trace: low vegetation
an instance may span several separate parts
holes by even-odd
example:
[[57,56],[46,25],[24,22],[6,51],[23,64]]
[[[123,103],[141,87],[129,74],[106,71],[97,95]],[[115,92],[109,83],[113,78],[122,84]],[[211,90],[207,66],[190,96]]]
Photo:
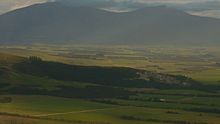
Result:
[[[13,123],[22,124],[73,124],[132,124],[136,123],[145,124],[145,123],[154,124],[218,124],[219,120],[220,100],[219,86],[215,81],[219,81],[218,76],[218,66],[213,62],[209,65],[207,62],[198,64],[197,59],[201,58],[186,57],[188,63],[180,62],[177,66],[172,62],[179,60],[166,55],[169,61],[163,58],[163,63],[160,57],[165,57],[165,55],[157,54],[147,58],[134,55],[141,55],[140,49],[132,50],[128,47],[123,49],[115,48],[116,52],[111,51],[106,53],[94,51],[85,54],[95,53],[85,57],[76,52],[73,60],[69,54],[68,59],[65,53],[52,55],[47,53],[39,54],[35,51],[29,53],[17,48],[14,54],[19,55],[23,51],[22,57],[6,54],[0,54],[0,91],[0,120],[4,120],[4,124],[9,124]],[[182,73],[176,72],[182,67],[187,69]],[[205,80],[206,77],[201,75],[210,72],[210,77]],[[153,63],[161,63],[161,65],[155,66],[149,66]],[[206,71],[199,67],[209,67]],[[210,61],[217,61],[216,57],[209,60]],[[120,64],[115,66],[113,62],[118,63],[120,60]],[[167,54],[173,54],[173,52],[167,52]],[[88,65],[85,64],[84,61],[88,61]],[[172,64],[179,68],[173,68]],[[150,54],[153,50],[145,54]],[[192,70],[196,66],[197,70]],[[192,72],[188,72],[189,67]],[[113,63],[109,64],[110,59]],[[135,62],[134,58],[139,60]],[[146,62],[148,66],[144,67]],[[105,50],[108,48],[101,47]],[[170,68],[170,72],[166,69]],[[199,69],[203,70],[200,73]],[[196,63],[191,62],[192,60]]]

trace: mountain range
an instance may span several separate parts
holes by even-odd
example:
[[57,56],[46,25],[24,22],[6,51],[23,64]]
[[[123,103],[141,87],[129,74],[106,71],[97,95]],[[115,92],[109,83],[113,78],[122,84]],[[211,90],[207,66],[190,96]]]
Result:
[[101,44],[190,44],[216,44],[220,43],[220,19],[205,17],[193,16],[183,11],[163,6],[153,7],[148,7],[128,12],[112,12],[95,8],[83,6],[74,7],[55,2],[48,2],[50,3],[37,4],[27,7],[9,12],[0,16],[0,43],[81,43],[92,44],[96,43]]

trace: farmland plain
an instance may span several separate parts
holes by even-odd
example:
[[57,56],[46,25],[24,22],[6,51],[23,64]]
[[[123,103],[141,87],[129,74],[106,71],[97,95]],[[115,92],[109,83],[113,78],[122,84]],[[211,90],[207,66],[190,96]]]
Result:
[[[0,124],[147,124],[219,124],[220,120],[220,50],[218,47],[181,47],[165,46],[161,47],[149,46],[108,46],[102,45],[98,46],[90,45],[56,45],[35,44],[31,45],[15,45],[17,46],[7,45],[1,46],[0,51],[0,92]],[[160,85],[148,85],[150,87],[134,84],[128,80],[126,80],[132,84],[128,86],[120,84],[125,78],[121,76],[134,76],[135,72],[144,71],[152,75],[161,78],[154,82],[169,82],[182,80],[192,82],[193,86],[183,87],[181,86],[161,88]],[[92,77],[95,79],[71,78],[67,76],[64,80],[61,73],[57,79],[56,73],[66,70],[69,72],[64,74],[75,73],[73,68],[80,68],[80,73],[84,74],[83,68],[90,72],[94,70],[98,74],[103,74],[100,81],[97,77]],[[122,73],[118,78],[119,84],[106,81],[108,74],[118,74]],[[26,59],[30,56],[37,56],[43,59],[37,64]],[[40,70],[39,67],[48,67],[46,69],[51,71]],[[114,95],[107,92],[115,90]],[[24,69],[31,68],[31,71]],[[138,79],[131,79],[135,81]],[[88,77],[88,75],[83,76]]]
[[128,67],[147,70],[152,71],[164,73],[174,74],[178,75],[179,74],[188,76],[192,78],[201,82],[206,83],[219,84],[220,78],[220,48],[211,46],[209,47],[193,47],[165,46],[120,46],[112,45],[108,46],[104,45],[52,45],[38,44],[29,45],[21,46],[18,45],[14,46],[10,45],[6,46],[1,46],[0,52],[12,54],[25,57],[34,56],[38,56],[45,60],[62,62],[62,63],[78,65],[91,66],[103,66],[124,67]]

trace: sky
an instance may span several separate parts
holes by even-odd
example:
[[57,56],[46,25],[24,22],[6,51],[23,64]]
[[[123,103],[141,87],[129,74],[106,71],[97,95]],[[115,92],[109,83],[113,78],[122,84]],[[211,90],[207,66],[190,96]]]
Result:
[[46,0],[0,0],[0,14],[16,9],[24,7],[37,3],[42,3],[48,1]]
[[92,6],[109,10],[114,11],[118,11],[123,10],[127,11],[128,10],[136,9],[147,6],[154,6],[165,5],[169,7],[173,7],[177,9],[183,10],[192,14],[196,15],[213,17],[218,18],[220,18],[220,0],[0,0],[0,14],[2,14],[12,10],[28,6],[34,4],[38,3],[42,3],[50,1],[51,2],[56,1],[64,3],[66,3],[74,5],[81,5]]

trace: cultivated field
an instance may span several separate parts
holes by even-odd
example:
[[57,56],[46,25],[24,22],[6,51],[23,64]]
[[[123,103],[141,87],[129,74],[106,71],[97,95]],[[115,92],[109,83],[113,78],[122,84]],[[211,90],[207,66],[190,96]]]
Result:
[[172,74],[179,74],[188,76],[194,79],[204,83],[219,84],[220,80],[220,48],[211,46],[209,47],[189,47],[167,46],[160,46],[162,47],[154,46],[109,46],[101,45],[97,46],[93,45],[53,45],[37,44],[32,45],[22,46],[1,46],[0,52],[8,53],[12,54],[26,57],[31,56],[38,56],[46,60],[56,61],[71,64],[90,66],[106,66],[129,67],[153,71]]
[[[195,124],[218,124],[220,115],[217,113],[202,112],[191,110],[184,110],[200,106],[187,103],[166,103],[145,101],[142,101],[112,100],[122,104],[118,105],[106,104],[77,99],[71,99],[54,97],[42,96],[7,96],[11,97],[13,101],[10,103],[1,103],[1,113],[0,117],[2,121],[9,124],[13,123],[18,124],[30,124],[34,123],[39,124],[44,124],[47,122],[54,123],[67,124],[65,123],[88,124],[132,124],[136,123],[141,124],[146,124],[144,123],[153,124],[164,123],[171,124],[169,123],[178,124],[186,123]],[[196,98],[195,103],[203,103]],[[218,101],[218,107],[220,101]],[[190,101],[190,98],[187,100]],[[182,100],[185,98],[181,98]]]
[[[174,47],[166,46],[162,47],[146,46],[107,46],[77,45],[53,45],[33,44],[35,45],[17,46],[1,46],[0,51],[0,124],[219,124],[220,118],[220,49],[216,47]],[[30,56],[37,56],[41,58],[32,57],[28,58]]]

